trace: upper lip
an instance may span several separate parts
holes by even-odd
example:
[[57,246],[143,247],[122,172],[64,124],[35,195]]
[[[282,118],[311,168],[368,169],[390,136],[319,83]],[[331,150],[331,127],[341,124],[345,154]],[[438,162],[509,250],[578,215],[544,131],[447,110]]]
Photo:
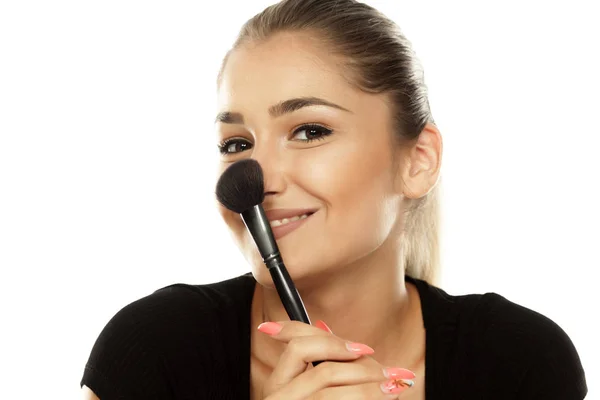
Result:
[[280,220],[285,218],[289,218],[297,216],[300,216],[304,214],[310,214],[314,213],[318,209],[272,209],[265,212],[266,216],[269,221]]

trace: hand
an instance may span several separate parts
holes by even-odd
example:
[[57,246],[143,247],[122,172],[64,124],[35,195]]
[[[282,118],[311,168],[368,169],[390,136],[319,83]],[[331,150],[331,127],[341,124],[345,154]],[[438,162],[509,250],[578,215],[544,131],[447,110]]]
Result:
[[[264,400],[317,400],[324,399],[331,400],[396,399],[399,393],[412,386],[414,375],[411,371],[401,368],[385,368],[375,360],[367,355],[373,353],[372,349],[365,345],[346,341],[325,330],[326,325],[320,328],[296,321],[280,321],[261,324],[259,330],[270,335],[274,339],[288,344],[272,373],[265,383],[263,389]],[[310,362],[328,360],[311,369]]]

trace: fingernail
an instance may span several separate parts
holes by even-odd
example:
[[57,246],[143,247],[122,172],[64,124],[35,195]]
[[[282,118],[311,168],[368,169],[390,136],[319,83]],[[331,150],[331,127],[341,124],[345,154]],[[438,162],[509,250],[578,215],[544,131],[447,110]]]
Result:
[[262,332],[271,335],[275,335],[279,333],[282,329],[284,327],[280,324],[275,322],[265,322],[261,324],[260,324],[257,329]]
[[353,342],[346,342],[346,346],[348,350],[357,354],[364,355],[369,354],[373,354],[374,350],[368,346],[364,344]]
[[390,394],[396,394],[400,393],[414,385],[414,382],[407,380],[408,381],[400,380],[390,380],[381,384],[380,387],[383,393]]
[[329,333],[333,333],[331,329],[327,326],[325,322],[321,320],[319,320],[315,322],[315,326]]
[[398,368],[392,367],[394,368],[384,368],[383,371],[385,377],[389,379],[404,379],[411,380],[415,378],[416,377],[415,373],[407,369],[403,368]]

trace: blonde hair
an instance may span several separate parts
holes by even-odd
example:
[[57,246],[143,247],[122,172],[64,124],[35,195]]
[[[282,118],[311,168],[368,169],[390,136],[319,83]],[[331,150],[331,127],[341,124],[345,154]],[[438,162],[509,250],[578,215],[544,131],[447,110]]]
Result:
[[[392,127],[399,145],[415,140],[428,123],[435,124],[429,105],[423,70],[409,42],[396,24],[371,6],[352,0],[284,0],[265,9],[247,21],[242,27],[234,44],[225,57],[217,78],[217,86],[221,81],[222,72],[231,51],[245,43],[263,41],[280,32],[307,32],[318,38],[327,49],[342,60],[341,65],[349,84],[367,93],[386,93],[392,114]],[[429,193],[419,199],[407,199],[402,245],[403,262],[406,275],[436,285],[439,273],[439,180]]]

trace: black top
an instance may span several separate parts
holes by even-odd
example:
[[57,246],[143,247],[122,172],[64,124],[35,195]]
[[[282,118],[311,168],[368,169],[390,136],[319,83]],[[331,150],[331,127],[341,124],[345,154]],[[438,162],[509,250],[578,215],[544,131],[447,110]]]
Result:
[[[250,318],[253,293],[256,282],[251,272],[222,282],[200,285],[176,284],[165,287],[124,307],[107,324],[97,339],[85,368],[81,382],[93,390],[101,400],[126,399],[224,399],[238,400],[249,399],[250,385]],[[426,337],[426,400],[473,399],[545,399],[583,399],[587,392],[585,377],[579,357],[570,339],[561,328],[545,316],[513,303],[497,294],[453,296],[423,281],[406,277],[407,281],[416,285],[420,296]]]

